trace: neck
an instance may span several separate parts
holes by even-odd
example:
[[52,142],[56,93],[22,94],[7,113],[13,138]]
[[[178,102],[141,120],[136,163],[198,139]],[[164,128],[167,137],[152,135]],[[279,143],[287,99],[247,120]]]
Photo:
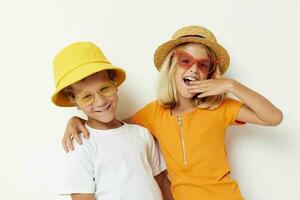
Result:
[[90,128],[98,129],[102,130],[111,129],[117,128],[123,125],[123,123],[122,123],[115,118],[112,121],[108,122],[103,122],[96,120],[92,118],[88,118],[87,122],[88,126],[92,127]]
[[196,108],[194,104],[194,101],[192,99],[188,99],[182,98],[179,97],[179,101],[172,110],[172,114],[175,115],[179,115],[183,113],[187,113],[192,111]]

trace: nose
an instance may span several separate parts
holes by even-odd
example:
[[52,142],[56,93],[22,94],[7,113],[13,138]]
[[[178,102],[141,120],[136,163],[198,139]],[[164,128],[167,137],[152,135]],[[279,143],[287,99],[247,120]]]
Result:
[[93,101],[94,106],[99,107],[100,107],[106,104],[106,100],[104,96],[103,96],[98,93],[94,93],[94,103]]
[[197,63],[194,63],[189,69],[190,72],[198,73],[198,70]]

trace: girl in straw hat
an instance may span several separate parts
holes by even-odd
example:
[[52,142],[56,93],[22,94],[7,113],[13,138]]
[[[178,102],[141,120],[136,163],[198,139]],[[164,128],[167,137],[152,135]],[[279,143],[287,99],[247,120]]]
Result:
[[[172,39],[161,45],[156,51],[154,57],[154,63],[160,74],[158,89],[158,99],[147,105],[132,116],[130,121],[148,128],[159,143],[163,155],[166,161],[173,195],[175,200],[239,200],[243,199],[237,183],[230,178],[230,170],[224,145],[225,131],[229,125],[249,123],[271,126],[277,125],[283,120],[282,112],[264,97],[235,80],[222,77],[229,65],[229,56],[226,50],[217,41],[212,32],[205,28],[198,26],[189,26],[180,29],[173,35]],[[75,117],[70,120],[63,140],[65,149],[72,148],[71,136],[78,140],[77,130],[87,133],[80,119]],[[240,101],[226,97],[226,93],[230,93],[239,99]]]

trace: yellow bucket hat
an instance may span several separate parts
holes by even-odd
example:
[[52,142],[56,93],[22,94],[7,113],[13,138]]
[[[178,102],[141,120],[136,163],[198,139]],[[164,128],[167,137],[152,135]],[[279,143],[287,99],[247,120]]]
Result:
[[154,57],[154,63],[157,69],[160,70],[161,66],[163,63],[166,57],[173,48],[184,43],[197,43],[202,44],[210,48],[215,54],[218,59],[221,74],[224,74],[228,67],[229,66],[230,58],[225,48],[224,48],[219,44],[218,44],[216,39],[212,32],[205,28],[200,26],[187,26],[182,28],[175,32],[171,39],[167,42],[164,43],[160,46],[158,48],[155,52]]
[[55,80],[55,84],[56,88],[51,98],[53,103],[58,106],[69,107],[74,106],[68,97],[65,96],[61,91],[65,88],[95,73],[106,70],[113,70],[116,72],[116,76],[115,80],[118,87],[125,79],[126,75],[124,70],[120,68],[113,66],[107,59],[104,55],[100,48],[99,48],[94,44],[90,42],[77,42],[66,47],[57,54],[53,61],[54,76]]

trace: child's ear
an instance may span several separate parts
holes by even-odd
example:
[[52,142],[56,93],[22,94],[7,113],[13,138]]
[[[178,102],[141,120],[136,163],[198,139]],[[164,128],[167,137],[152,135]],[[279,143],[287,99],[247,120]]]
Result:
[[70,100],[73,105],[79,110],[81,110],[81,109],[76,103],[74,98],[73,97],[69,97]]

